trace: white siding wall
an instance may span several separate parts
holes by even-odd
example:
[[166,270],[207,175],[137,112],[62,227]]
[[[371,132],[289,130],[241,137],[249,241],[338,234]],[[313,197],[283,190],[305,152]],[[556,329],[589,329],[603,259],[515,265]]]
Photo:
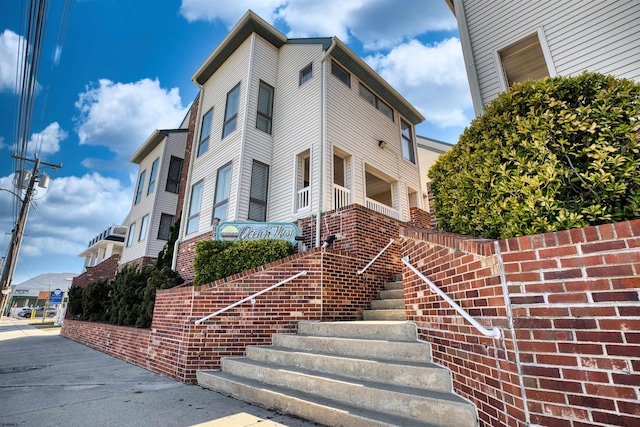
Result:
[[640,80],[640,3],[636,0],[601,0],[579,1],[545,0],[492,2],[489,6],[485,0],[467,0],[464,5],[483,104],[496,97],[502,89],[498,77],[498,71],[493,54],[497,51],[535,32],[538,27],[542,27],[557,75],[574,75],[586,70]]
[[[151,168],[154,161],[162,156],[165,143],[161,142],[146,156],[144,160],[140,163],[132,200],[132,207],[129,216],[129,226],[135,222],[135,233],[130,247],[126,247],[126,243],[128,239],[128,231],[126,238],[120,263],[125,263],[147,255],[150,232],[151,215],[154,209],[155,202],[158,189],[161,184],[159,176],[161,165],[159,160],[158,170],[154,192],[147,195],[151,172]],[[137,189],[138,180],[142,171],[146,171],[145,178],[140,201],[138,204],[133,204],[135,201],[135,193]],[[149,215],[149,221],[147,224],[146,237],[141,241],[138,240],[141,228],[142,219],[145,215]],[[157,254],[147,256],[157,256]]]
[[[317,211],[317,193],[319,174],[320,112],[320,62],[322,54],[322,45],[286,44],[280,48],[274,106],[273,153],[269,194],[268,221],[291,221],[297,218],[305,217]],[[295,161],[296,155],[311,148],[311,210],[300,214],[294,212],[295,196]],[[313,61],[313,77],[302,85],[299,85],[299,72]]]
[[[394,185],[394,208],[400,211],[404,220],[409,219],[407,186],[420,191],[421,187],[418,166],[404,159],[402,155],[400,124],[400,116],[395,112],[395,122],[384,115],[359,95],[359,81],[352,75],[350,88],[331,74],[331,61],[326,61],[327,71],[327,140],[330,147],[334,145],[352,155],[351,164],[353,168],[354,180],[351,190],[353,203],[365,205],[365,183],[364,164],[368,164],[397,181],[398,185]],[[327,209],[331,209],[332,199],[332,181],[333,159],[332,150],[328,149],[325,164],[327,183],[325,197]],[[388,143],[384,150],[378,146],[379,139]],[[415,147],[415,128],[413,128],[414,142]]]
[[[245,103],[247,86],[247,77],[251,45],[250,36],[229,58],[204,85],[201,97],[201,114],[196,123],[196,134],[194,140],[193,156],[197,155],[197,147],[199,139],[202,116],[213,107],[214,111],[208,151],[199,157],[193,159],[191,177],[186,188],[184,211],[184,220],[181,226],[184,234],[188,217],[192,185],[203,179],[204,184],[198,231],[187,236],[188,238],[212,231],[211,225],[216,183],[217,170],[231,161],[233,162],[228,210],[229,220],[235,219],[240,152],[244,126]],[[240,81],[240,94],[236,130],[222,140],[222,131],[224,120],[227,93],[237,85]]]
[[[256,128],[256,119],[259,85],[261,80],[275,88],[274,95],[278,92],[277,84],[278,66],[278,49],[256,34],[253,58],[252,74],[249,78],[249,90],[244,151],[238,198],[238,220],[246,220],[248,215],[248,209],[250,193],[251,171],[253,159],[259,161],[270,166],[270,176],[272,171],[272,150],[274,142],[274,128],[271,135]],[[271,205],[272,190],[269,186],[268,204]],[[273,124],[277,121],[274,113]]]

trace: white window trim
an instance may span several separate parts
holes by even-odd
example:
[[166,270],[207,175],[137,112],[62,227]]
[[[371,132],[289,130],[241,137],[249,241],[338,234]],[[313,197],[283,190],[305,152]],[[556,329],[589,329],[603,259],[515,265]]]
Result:
[[[313,172],[314,173],[313,161],[314,151],[313,146],[309,146],[294,154],[293,158],[292,193],[292,206],[291,211],[292,215],[297,216],[301,213],[308,214],[308,212],[313,210],[313,204],[314,206],[312,182],[314,182]],[[297,210],[298,184],[297,178],[298,170],[298,156],[308,150],[309,150],[310,164],[309,163],[310,193],[309,209],[301,211]]]
[[506,48],[515,44],[529,36],[535,33],[537,33],[538,38],[546,65],[550,77],[556,77],[557,74],[549,46],[542,26],[539,26],[533,31],[522,33],[517,37],[511,38],[499,47],[493,50],[494,65],[495,67],[501,92],[505,91],[509,88],[500,56],[499,52]]

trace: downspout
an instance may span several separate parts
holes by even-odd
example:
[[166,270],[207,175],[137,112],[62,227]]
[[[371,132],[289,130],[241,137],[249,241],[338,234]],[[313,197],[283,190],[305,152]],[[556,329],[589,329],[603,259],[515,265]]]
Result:
[[480,116],[483,111],[483,105],[480,91],[478,78],[468,30],[464,5],[462,0],[453,0],[455,15],[457,19],[459,32],[464,60],[475,114],[476,116]]
[[319,174],[318,209],[316,217],[316,247],[320,247],[321,231],[321,217],[323,210],[325,199],[324,201],[323,191],[325,183],[325,177],[324,162],[326,155],[326,104],[325,100],[326,96],[326,86],[325,82],[326,78],[326,72],[325,61],[330,55],[336,44],[336,39],[332,38],[331,44],[321,58],[320,101],[321,126],[320,129],[320,145]]
[[[194,78],[193,82],[199,89],[198,104],[196,120],[196,125],[194,131],[194,136],[192,140],[191,152],[188,172],[187,173],[187,181],[185,184],[185,196],[183,200],[182,214],[180,220],[180,232],[174,244],[171,268],[172,270],[176,271],[179,244],[182,242],[188,221],[189,212],[188,209],[191,195],[190,188],[191,179],[195,158],[197,151],[197,141],[199,143],[200,131],[197,125],[201,114],[203,103],[204,93],[203,85],[199,84]],[[185,212],[187,217],[187,221],[184,220]]]
[[239,213],[240,205],[239,201],[240,197],[240,186],[242,181],[244,166],[244,154],[246,143],[246,135],[248,122],[249,106],[249,100],[252,76],[253,63],[254,57],[256,39],[255,37],[255,33],[252,33],[251,47],[250,51],[249,64],[247,74],[247,81],[245,87],[245,100],[244,123],[242,127],[242,132],[240,146],[239,166],[237,183],[236,186],[236,198],[235,221],[239,220]]

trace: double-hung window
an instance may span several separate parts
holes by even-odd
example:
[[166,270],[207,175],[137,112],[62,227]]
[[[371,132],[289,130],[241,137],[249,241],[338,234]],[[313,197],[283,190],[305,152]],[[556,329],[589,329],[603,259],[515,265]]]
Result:
[[250,190],[250,196],[248,218],[250,220],[264,222],[266,221],[268,188],[269,170],[269,166],[263,163],[253,160]]
[[211,130],[213,111],[213,107],[203,116],[200,135],[200,139],[198,147],[198,151],[197,155],[198,157],[208,151],[209,143],[209,139]]
[[175,216],[170,214],[162,213],[161,215],[158,232],[157,238],[160,240],[169,240],[170,236],[171,228],[175,220]]
[[138,204],[141,200],[143,189],[146,174],[146,170],[140,174],[136,189],[136,192],[134,200],[134,204]]
[[165,188],[167,192],[171,192],[177,194],[179,191],[180,179],[182,171],[183,159],[177,157],[171,156],[170,160],[167,180]]
[[190,234],[196,232],[198,229],[203,189],[203,180],[193,185],[191,195],[188,220],[186,234]]
[[133,242],[133,237],[135,233],[136,225],[135,223],[134,223],[129,226],[129,233],[127,237],[126,247],[131,247]]
[[332,60],[331,65],[331,73],[348,86],[350,87],[350,75],[348,71],[347,71],[341,66],[339,64]]
[[257,111],[256,122],[256,128],[270,134],[272,133],[273,100],[274,98],[274,88],[261,80],[259,86]]
[[402,145],[402,149],[403,157],[410,162],[415,164],[415,152],[411,127],[412,126],[403,120],[401,120]]
[[150,175],[150,179],[148,187],[147,195],[151,194],[155,190],[155,186],[157,178],[157,173],[158,169],[159,159],[155,159],[152,165]]
[[236,129],[239,104],[240,88],[240,83],[238,83],[232,90],[228,92],[225,110],[224,123],[222,137],[223,139],[232,132]]
[[216,188],[213,211],[213,218],[218,218],[221,222],[227,219],[228,202],[229,198],[232,163],[228,163],[217,171]]
[[138,240],[141,241],[145,239],[146,237],[147,230],[148,226],[149,215],[145,215],[141,220],[141,224],[139,236]]

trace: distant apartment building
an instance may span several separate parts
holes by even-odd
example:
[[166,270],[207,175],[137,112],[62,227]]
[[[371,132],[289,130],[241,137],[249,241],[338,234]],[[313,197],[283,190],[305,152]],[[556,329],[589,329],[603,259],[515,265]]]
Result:
[[86,270],[91,268],[114,256],[121,257],[128,226],[113,224],[89,241],[88,247],[78,255],[85,258],[84,269]]
[[436,162],[440,155],[445,153],[454,145],[445,142],[418,135],[416,137],[417,144],[418,158],[420,169],[422,174],[421,178],[422,192],[424,198],[423,207],[424,211],[432,212],[432,201],[430,187],[430,180],[428,177],[428,172],[431,167]]
[[445,0],[456,16],[476,116],[481,114],[485,105],[515,82],[559,75],[575,75],[584,71],[597,72],[640,81],[640,3],[636,0],[603,0],[581,1],[546,0],[487,2],[483,0]]
[[410,207],[423,207],[421,171],[417,156],[415,125],[425,120],[422,115],[348,47],[336,37],[297,39],[290,39],[249,10],[194,74],[192,80],[200,88],[198,113],[182,214],[180,241],[211,236],[220,221],[291,222],[356,203],[402,221],[408,221]]

